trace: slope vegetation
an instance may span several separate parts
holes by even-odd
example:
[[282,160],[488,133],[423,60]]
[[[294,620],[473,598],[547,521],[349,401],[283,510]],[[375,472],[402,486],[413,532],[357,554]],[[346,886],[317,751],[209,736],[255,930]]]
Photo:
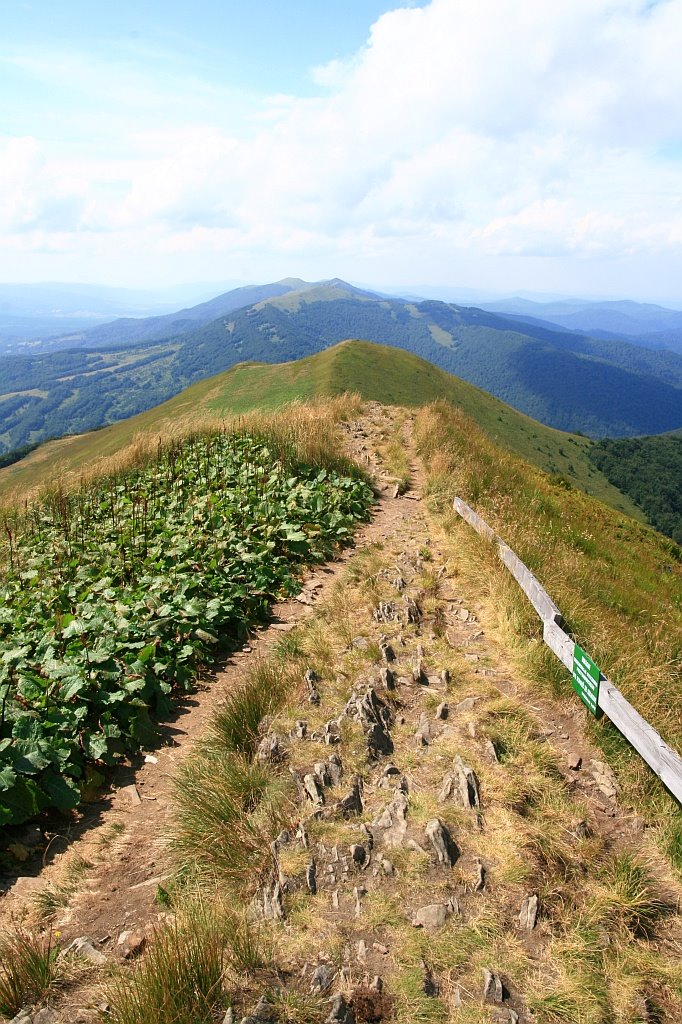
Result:
[[334,280],[313,286],[293,280],[253,289],[241,289],[170,317],[113,323],[78,341],[86,348],[2,359],[3,392],[0,396],[0,449],[7,450],[51,436],[87,429],[129,416],[171,397],[184,387],[244,361],[279,363],[312,355],[347,338],[362,338],[416,354],[488,391],[531,416],[560,429],[577,430],[596,436],[654,433],[678,429],[682,416],[682,356],[611,339],[597,339],[546,324],[524,322],[479,309],[432,301],[415,303],[383,298]]
[[363,398],[396,405],[417,406],[443,398],[473,418],[490,438],[549,473],[563,477],[566,485],[574,484],[641,520],[642,513],[627,496],[620,493],[589,460],[591,441],[581,436],[562,433],[530,419],[492,396],[409,353],[366,342],[347,341],[300,361],[273,365],[245,363],[215,377],[197,383],[169,401],[138,416],[94,432],[47,443],[13,466],[0,471],[0,497],[19,496],[60,473],[79,473],[103,457],[117,454],[141,432],[168,432],[178,425],[246,414],[255,409],[274,410],[294,401],[354,392]]

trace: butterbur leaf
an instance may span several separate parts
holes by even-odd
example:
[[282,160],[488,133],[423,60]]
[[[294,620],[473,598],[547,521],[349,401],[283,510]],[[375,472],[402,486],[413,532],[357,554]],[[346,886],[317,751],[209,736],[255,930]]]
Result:
[[61,811],[67,811],[72,809],[78,804],[80,797],[80,789],[76,782],[60,774],[51,771],[43,774],[40,780],[41,786],[44,791],[49,797],[54,806]]

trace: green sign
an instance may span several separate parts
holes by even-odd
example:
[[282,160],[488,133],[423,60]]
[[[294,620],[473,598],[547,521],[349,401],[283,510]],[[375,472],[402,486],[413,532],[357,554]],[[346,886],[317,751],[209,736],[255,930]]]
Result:
[[603,713],[598,705],[601,672],[599,668],[579,645],[575,644],[574,648],[572,682],[573,687],[589,710],[598,718]]

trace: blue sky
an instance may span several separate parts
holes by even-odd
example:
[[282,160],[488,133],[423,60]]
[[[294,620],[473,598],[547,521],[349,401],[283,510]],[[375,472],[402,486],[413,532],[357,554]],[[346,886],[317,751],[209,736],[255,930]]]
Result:
[[264,281],[292,275],[313,279],[338,276],[379,287],[448,288],[618,296],[682,303],[682,0],[523,0],[424,0],[420,4],[373,0],[195,1],[100,4],[78,0],[0,0],[0,281],[70,280],[145,287],[195,281]]

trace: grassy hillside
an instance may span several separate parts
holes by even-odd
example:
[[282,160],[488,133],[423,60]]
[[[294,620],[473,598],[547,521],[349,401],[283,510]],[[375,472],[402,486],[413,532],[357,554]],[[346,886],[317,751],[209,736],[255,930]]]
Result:
[[63,472],[78,472],[129,445],[139,432],[167,432],[176,424],[245,414],[255,409],[274,410],[294,401],[355,391],[364,399],[405,406],[419,406],[442,398],[459,407],[479,425],[492,440],[544,470],[596,496],[628,514],[643,519],[642,513],[627,496],[621,494],[589,460],[591,442],[586,438],[557,431],[526,417],[492,396],[409,353],[366,342],[348,341],[308,358],[285,364],[242,364],[225,373],[193,385],[179,395],[153,409],[102,430],[49,442],[14,465],[0,471],[0,498],[21,494]]
[[[682,549],[651,529],[638,524],[575,490],[566,491],[514,456],[502,451],[459,411],[441,403],[418,412],[416,435],[428,472],[428,491],[435,507],[442,512],[447,530],[453,534],[461,560],[460,572],[484,586],[504,636],[516,643],[520,658],[534,674],[538,684],[557,694],[571,694],[570,677],[540,640],[542,629],[540,620],[494,552],[452,511],[452,497],[456,494],[473,507],[531,569],[560,608],[573,635],[625,695],[674,749],[682,750],[682,724],[679,711],[682,688]],[[618,771],[626,801],[633,801],[659,830],[661,841],[678,870],[682,871],[682,816],[676,802],[665,794],[656,778],[606,719],[593,723],[594,736]]]
[[4,358],[2,363],[3,391],[0,395],[0,451],[8,451],[39,440],[114,422],[163,402],[188,385],[224,371],[242,361],[280,363],[313,355],[347,338],[361,338],[414,353],[480,387],[536,419],[560,429],[580,431],[595,436],[624,436],[659,433],[679,428],[682,405],[682,357],[671,352],[655,351],[617,340],[597,339],[545,325],[525,323],[479,309],[432,301],[415,303],[378,297],[334,280],[313,286],[294,281],[233,293],[170,317],[108,325],[108,347],[100,347],[103,328],[89,337],[92,348]]

